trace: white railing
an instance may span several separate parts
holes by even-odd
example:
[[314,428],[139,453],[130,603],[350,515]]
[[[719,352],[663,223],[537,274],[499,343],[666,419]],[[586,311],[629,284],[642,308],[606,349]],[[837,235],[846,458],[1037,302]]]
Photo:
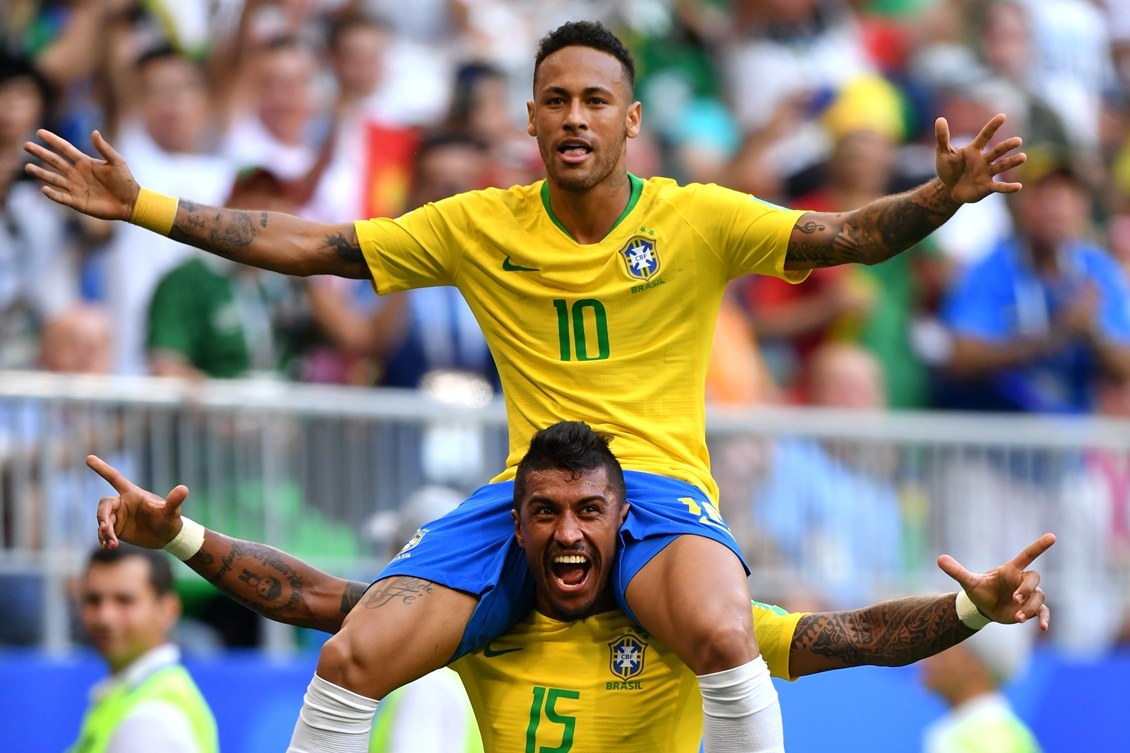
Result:
[[[58,650],[70,642],[66,584],[94,542],[93,510],[107,488],[83,463],[88,452],[102,455],[144,486],[162,494],[179,482],[190,486],[189,514],[228,533],[268,541],[343,574],[368,580],[387,557],[389,543],[369,536],[373,513],[394,510],[417,488],[436,481],[466,492],[500,470],[506,454],[505,425],[499,404],[469,409],[407,391],[342,388],[263,381],[186,382],[143,378],[74,377],[39,373],[0,372],[0,590],[13,631],[23,622],[42,646]],[[709,412],[711,450],[724,512],[752,565],[751,589],[755,597],[794,606],[847,607],[890,595],[950,588],[933,563],[938,553],[950,553],[975,571],[995,565],[1047,529],[1061,540],[1039,563],[1055,611],[1056,634],[1067,646],[1102,647],[1125,612],[1130,538],[1130,424],[1089,419],[913,413],[860,413],[766,408]],[[290,634],[275,627],[266,634],[269,647],[286,648]]]

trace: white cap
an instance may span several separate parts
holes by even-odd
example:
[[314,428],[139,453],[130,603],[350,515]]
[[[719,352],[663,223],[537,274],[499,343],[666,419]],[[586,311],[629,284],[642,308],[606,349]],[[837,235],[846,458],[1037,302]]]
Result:
[[419,488],[408,497],[398,510],[378,512],[369,518],[365,525],[365,532],[368,538],[380,545],[399,548],[413,536],[418,528],[445,515],[460,504],[464,497],[459,491],[443,485],[429,484]]

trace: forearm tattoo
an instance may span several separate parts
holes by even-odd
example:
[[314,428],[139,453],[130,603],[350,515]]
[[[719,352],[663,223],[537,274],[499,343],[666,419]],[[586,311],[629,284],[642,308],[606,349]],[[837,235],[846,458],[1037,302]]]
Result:
[[262,211],[256,221],[249,212],[204,206],[191,201],[181,200],[170,236],[174,240],[196,246],[229,259],[238,260],[243,251],[252,243],[256,235],[256,226],[267,228],[267,213]]
[[372,586],[365,595],[362,601],[362,607],[371,609],[382,607],[396,600],[405,605],[410,605],[433,591],[433,583],[426,580],[403,576],[395,576],[380,581]]
[[210,553],[201,551],[187,562],[192,568],[229,597],[253,611],[271,619],[289,624],[310,625],[319,621],[312,619],[304,600],[304,584],[301,576],[287,562],[284,555],[270,547],[248,542],[234,541],[227,552],[218,559]]
[[829,660],[824,669],[865,665],[901,666],[935,654],[958,643],[974,633],[958,619],[953,594],[940,596],[912,597],[884,602],[864,609],[845,612],[815,613],[801,618],[793,635],[792,652],[809,651]]
[[355,236],[351,239],[340,233],[334,233],[326,236],[325,241],[325,246],[330,249],[340,260],[349,264],[355,264],[365,265],[364,258],[360,245]]
[[938,180],[911,191],[877,200],[855,211],[821,216],[825,221],[816,221],[805,217],[798,223],[789,245],[786,261],[809,267],[825,267],[848,263],[874,264],[892,257],[918,243],[953,215],[959,205],[946,195],[944,187]]

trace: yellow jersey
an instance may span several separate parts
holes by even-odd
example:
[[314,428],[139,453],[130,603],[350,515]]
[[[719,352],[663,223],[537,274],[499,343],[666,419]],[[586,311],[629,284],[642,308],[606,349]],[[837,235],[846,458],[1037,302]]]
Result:
[[612,449],[626,469],[655,473],[691,482],[718,501],[705,441],[704,385],[716,319],[726,282],[747,273],[768,274],[799,282],[808,273],[783,270],[788,239],[801,211],[787,210],[716,185],[680,185],[665,177],[641,180],[632,176],[633,195],[616,226],[597,244],[577,244],[551,213],[546,182],[466,193],[419,208],[396,219],[382,218],[356,222],[357,234],[378,294],[433,285],[456,285],[469,304],[487,340],[500,375],[508,418],[509,450],[507,468],[496,480],[509,479],[536,431],[564,419],[583,421],[614,438]]
[[[462,679],[478,721],[484,749],[488,753],[691,753],[699,750],[702,730],[701,696],[695,676],[673,653],[633,623],[621,611],[612,611],[574,622],[559,622],[535,612],[480,651],[463,656],[451,665]],[[761,652],[774,676],[789,679],[789,652],[795,628],[803,614],[753,602],[755,630]]]

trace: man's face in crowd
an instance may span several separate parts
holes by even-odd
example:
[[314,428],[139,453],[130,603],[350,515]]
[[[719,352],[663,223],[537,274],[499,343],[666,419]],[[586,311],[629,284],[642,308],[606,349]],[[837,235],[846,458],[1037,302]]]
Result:
[[615,599],[606,586],[615,558],[619,529],[627,513],[627,505],[614,490],[605,469],[601,468],[576,475],[570,471],[556,470],[531,471],[526,480],[526,491],[513,514],[517,541],[523,548],[537,587],[536,604],[539,611],[555,619],[575,620],[615,608]]
[[583,46],[571,46],[546,56],[535,74],[534,99],[528,103],[529,135],[536,137],[547,174],[552,183],[567,191],[583,191],[591,188],[625,167],[627,139],[636,137],[640,131],[641,105],[634,100],[622,64],[613,55]]
[[126,666],[146,652],[165,643],[179,613],[179,604],[172,594],[158,595],[150,580],[150,563],[142,557],[132,556],[111,563],[93,562],[85,573],[81,586],[80,616],[86,634],[91,644],[115,672]]

